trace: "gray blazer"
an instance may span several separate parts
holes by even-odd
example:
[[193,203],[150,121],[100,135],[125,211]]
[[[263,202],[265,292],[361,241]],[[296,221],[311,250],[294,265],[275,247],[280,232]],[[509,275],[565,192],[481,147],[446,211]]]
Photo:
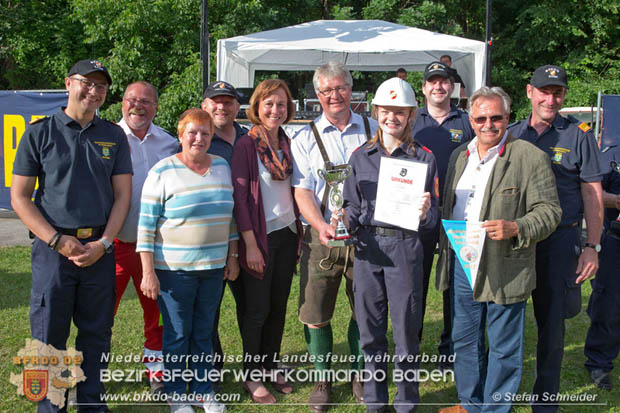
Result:
[[[518,236],[505,240],[486,239],[474,287],[474,300],[482,302],[490,301],[503,305],[525,301],[536,286],[535,260],[536,242],[543,240],[553,232],[560,221],[561,215],[555,180],[548,156],[542,151],[524,140],[518,140],[509,135],[503,152],[499,154],[486,188],[480,214],[480,221],[500,219],[517,222]],[[442,218],[452,220],[456,186],[466,167],[468,155],[466,143],[455,150],[450,158],[443,197]],[[450,276],[454,253],[449,246],[449,241],[442,226],[440,241],[440,255],[437,267],[436,286],[441,291],[446,290],[451,283]]]

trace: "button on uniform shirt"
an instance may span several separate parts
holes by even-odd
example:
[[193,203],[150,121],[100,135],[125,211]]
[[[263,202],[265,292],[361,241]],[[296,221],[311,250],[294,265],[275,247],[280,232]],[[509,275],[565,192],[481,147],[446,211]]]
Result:
[[118,124],[126,134],[130,149],[133,170],[131,202],[129,211],[126,219],[116,238],[126,243],[132,243],[136,242],[137,236],[137,230],[140,207],[140,201],[144,182],[150,169],[160,160],[178,152],[179,148],[179,141],[162,128],[151,123],[146,135],[142,140],[135,136],[127,124],[123,118]]
[[[326,182],[318,176],[318,170],[326,168],[310,125],[308,125],[299,131],[293,138],[291,144],[291,151],[293,159],[293,165],[292,186],[314,191],[316,204],[320,207]],[[364,124],[362,116],[352,112],[349,123],[342,132],[328,121],[324,114],[314,120],[329,159],[333,165],[346,164],[354,150],[367,141]],[[328,222],[334,207],[328,197],[328,204],[324,214],[324,219]],[[370,132],[371,137],[375,135],[378,125],[376,121],[369,118]],[[302,217],[303,224],[307,223]]]
[[445,120],[440,124],[432,117],[425,106],[416,111],[413,132],[414,139],[431,150],[436,159],[439,179],[439,194],[443,194],[443,189],[449,161],[451,155],[454,150],[462,144],[471,140],[475,135],[466,113],[451,105],[451,110]]
[[58,112],[29,126],[21,138],[14,163],[13,173],[22,176],[37,177],[39,186],[36,192],[34,203],[48,222],[55,227],[66,228],[105,226],[114,201],[114,197],[111,176],[132,173],[132,168],[128,143],[125,134],[121,128],[115,124],[96,117],[83,128],[80,124],[65,114],[63,107]]
[[467,165],[457,184],[455,194],[455,204],[453,210],[453,220],[479,221],[484,197],[489,178],[500,153],[504,146],[507,138],[507,132],[499,143],[499,144],[489,149],[484,157],[481,159],[478,152],[477,144],[478,138],[474,138],[467,146]]
[[558,114],[551,125],[539,136],[536,130],[529,126],[531,115],[527,119],[509,126],[508,130],[513,136],[529,141],[545,152],[549,157],[556,181],[562,213],[561,226],[581,222],[583,215],[583,202],[580,186],[581,182],[598,182],[602,180],[599,158],[599,151],[594,137],[586,124],[574,123]]

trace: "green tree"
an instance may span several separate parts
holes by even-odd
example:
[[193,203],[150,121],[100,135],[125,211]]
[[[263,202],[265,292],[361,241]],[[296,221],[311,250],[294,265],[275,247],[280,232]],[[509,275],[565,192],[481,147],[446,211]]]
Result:
[[[116,122],[120,117],[120,103],[124,87],[133,80],[144,79],[153,83],[160,92],[160,110],[155,122],[174,132],[179,114],[188,107],[198,105],[201,95],[200,26],[202,0],[0,0],[0,87],[7,89],[44,89],[60,87],[68,69],[77,60],[89,57],[101,59],[110,70],[114,81],[102,115]],[[620,62],[617,58],[620,51],[620,0],[565,0],[502,2],[495,0],[493,4],[493,84],[503,86],[513,99],[513,110],[520,119],[529,112],[529,103],[525,96],[525,87],[533,70],[542,64],[553,63],[564,66],[569,73],[570,89],[566,105],[593,105],[598,90],[608,93],[620,93]],[[381,19],[418,28],[483,40],[485,33],[485,3],[476,0],[209,0],[209,29],[211,36],[211,79],[215,78],[216,40],[321,19]],[[279,76],[289,82],[294,95],[311,79],[311,72],[262,72],[257,75],[257,82],[266,77]],[[355,77],[356,89],[374,90],[390,73],[356,73]],[[418,74],[410,74],[418,84]]]

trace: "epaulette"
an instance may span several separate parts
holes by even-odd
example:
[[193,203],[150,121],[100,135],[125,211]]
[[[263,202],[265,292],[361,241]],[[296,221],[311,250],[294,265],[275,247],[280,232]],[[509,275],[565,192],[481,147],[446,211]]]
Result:
[[611,147],[612,146],[606,146],[608,147],[604,147],[601,151],[601,153],[604,153],[608,151]]
[[39,117],[30,121],[29,124],[29,125],[33,125],[43,120],[48,119],[51,117],[49,116],[46,115],[46,116]]
[[583,122],[581,122],[577,127],[584,132],[587,132],[591,130],[591,128],[587,123]]

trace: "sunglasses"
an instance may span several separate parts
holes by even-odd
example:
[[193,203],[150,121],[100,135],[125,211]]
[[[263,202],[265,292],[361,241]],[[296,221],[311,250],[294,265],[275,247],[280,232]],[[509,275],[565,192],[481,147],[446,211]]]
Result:
[[495,116],[487,117],[483,116],[477,117],[473,117],[472,120],[477,124],[481,125],[486,124],[487,120],[489,120],[490,118],[491,123],[497,123],[502,121],[506,118],[505,117],[504,115],[493,115]]

